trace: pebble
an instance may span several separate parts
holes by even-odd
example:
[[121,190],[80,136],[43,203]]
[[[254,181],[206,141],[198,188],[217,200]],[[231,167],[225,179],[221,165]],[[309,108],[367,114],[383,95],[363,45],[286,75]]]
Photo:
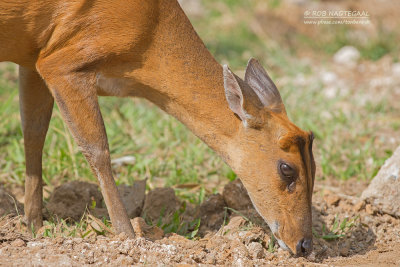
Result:
[[78,244],[82,243],[83,239],[78,237],[79,238],[73,238],[73,242],[77,244]]
[[371,204],[367,204],[365,207],[365,209],[367,213],[367,214],[372,215],[374,215],[375,211],[372,206]]
[[400,63],[394,63],[392,66],[392,72],[394,76],[400,76]]
[[340,256],[347,257],[349,254],[349,248],[345,247],[341,247],[339,250],[339,252]]
[[17,239],[13,241],[12,241],[10,245],[14,247],[22,247],[26,245],[25,243],[26,242],[21,239]]
[[340,198],[336,195],[332,194],[328,194],[324,196],[324,199],[329,206],[337,206],[340,200]]
[[121,232],[118,236],[118,238],[120,241],[124,241],[129,238],[128,237],[128,236],[125,232]]
[[360,52],[355,47],[351,46],[344,46],[336,52],[333,58],[333,61],[337,64],[344,65],[351,68],[356,66],[358,61],[360,57]]
[[337,80],[337,75],[333,72],[327,71],[323,71],[322,73],[321,71],[320,77],[323,83],[327,85],[334,84]]
[[360,201],[354,205],[353,210],[356,212],[358,212],[362,210],[362,208],[363,210],[365,206],[365,202],[364,201]]
[[247,247],[248,250],[250,255],[251,255],[253,259],[260,259],[264,257],[264,253],[263,248],[261,244],[257,242],[251,242]]

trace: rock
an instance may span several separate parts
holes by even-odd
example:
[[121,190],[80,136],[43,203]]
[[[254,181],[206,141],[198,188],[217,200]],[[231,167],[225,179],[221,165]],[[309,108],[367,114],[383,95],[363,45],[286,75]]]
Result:
[[323,93],[327,99],[332,99],[337,97],[338,95],[338,88],[335,86],[327,86],[327,87],[323,89]]
[[13,241],[12,241],[10,245],[13,247],[22,247],[26,245],[25,243],[26,242],[21,239],[17,239]]
[[396,64],[395,62],[392,66],[392,72],[393,76],[398,77],[400,76],[400,64],[398,61]]
[[222,230],[221,234],[228,237],[245,225],[247,221],[242,217],[240,216],[235,216],[230,219],[229,223],[222,228],[220,229]]
[[[240,216],[236,216],[231,218],[228,224],[223,227],[221,227],[218,233],[228,239],[233,240],[239,240],[248,247],[252,243],[259,243],[263,242],[266,238],[266,232],[261,228],[257,226],[252,224],[242,217]],[[250,255],[252,250],[249,249]]]
[[330,206],[337,206],[340,200],[340,198],[336,195],[332,193],[327,193],[329,194],[324,195],[324,199],[326,203]]
[[133,184],[133,186],[121,185],[118,186],[118,190],[122,199],[122,201],[127,211],[129,218],[134,218],[140,216],[144,203],[145,199],[146,181],[147,180],[141,180],[143,181],[138,181]]
[[137,218],[131,219],[131,223],[133,227],[135,233],[137,237],[142,237],[151,241],[159,240],[163,238],[164,234],[163,230],[156,226],[151,226],[147,225],[143,218],[139,217],[135,217]]
[[111,163],[117,166],[128,165],[134,165],[136,162],[136,158],[133,156],[125,156],[123,157],[111,160]]
[[264,257],[264,255],[263,246],[258,242],[251,242],[251,243],[247,245],[247,250],[248,248],[249,253],[253,259],[260,259]]
[[17,201],[15,197],[10,193],[8,193],[5,189],[0,187],[0,217],[1,217],[5,215],[10,214],[14,215],[23,214],[23,205]]
[[358,212],[365,208],[365,201],[362,200],[360,201],[354,205],[353,210],[356,212]]
[[[128,239],[128,235],[124,232],[120,232],[122,233],[118,234],[118,240],[121,241],[126,241],[124,240]],[[132,225],[132,220],[131,223]]]
[[324,71],[320,73],[321,82],[322,81],[324,85],[331,85],[336,83],[338,78],[336,74],[333,72],[328,71]]
[[396,217],[400,217],[400,151],[400,147],[398,147],[393,154],[385,163],[380,170],[376,176],[371,182],[367,189],[362,193],[361,198],[372,204],[378,208],[381,212],[389,214]]
[[253,205],[244,186],[240,180],[241,179],[237,179],[225,185],[223,192],[223,198],[227,205],[229,207],[235,210],[244,210],[248,209],[253,208]]
[[161,217],[163,223],[168,223],[171,217],[180,207],[180,203],[175,194],[174,190],[171,188],[156,188],[148,193],[145,199],[145,201],[141,216],[149,220],[155,225]]
[[370,215],[374,215],[375,211],[372,206],[371,204],[367,204],[365,207],[366,213]]
[[349,241],[344,241],[339,244],[339,255],[345,257],[347,257],[349,255],[351,244]]
[[339,247],[339,252],[340,256],[347,257],[349,254],[349,249],[346,247],[341,247],[340,249]]
[[351,68],[356,66],[358,61],[360,57],[360,52],[355,47],[351,46],[344,46],[336,52],[333,58],[334,62],[340,65],[343,65]]
[[199,231],[201,235],[208,231],[218,230],[222,225],[226,216],[225,213],[225,207],[226,205],[223,197],[219,194],[212,195],[200,205],[200,212],[201,222]]
[[96,208],[104,208],[102,204],[103,197],[97,185],[91,183],[76,181],[66,183],[56,188],[51,195],[50,199],[46,206],[51,215],[55,215],[59,218],[66,219],[71,219],[77,221],[79,221],[85,212],[87,207],[91,207],[94,200],[96,204]]
[[242,267],[248,266],[252,266],[252,265],[249,259],[248,260],[249,252],[244,244],[237,240],[233,240],[231,243],[232,262],[232,266],[244,266]]

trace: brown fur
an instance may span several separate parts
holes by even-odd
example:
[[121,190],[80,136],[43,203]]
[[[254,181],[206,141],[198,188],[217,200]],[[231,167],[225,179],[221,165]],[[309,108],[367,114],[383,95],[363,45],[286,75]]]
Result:
[[[59,107],[65,121],[98,178],[112,222],[117,232],[126,232],[133,237],[133,231],[124,207],[119,196],[112,176],[107,138],[96,95],[134,96],[146,98],[179,120],[220,155],[241,178],[259,212],[270,224],[279,223],[279,229],[274,233],[295,253],[297,243],[303,238],[311,238],[311,209],[312,175],[308,166],[312,160],[308,135],[289,121],[277,90],[256,61],[250,62],[248,69],[254,68],[245,81],[238,79],[227,83],[240,89],[246,99],[246,106],[231,105],[250,112],[251,117],[239,118],[228,104],[226,95],[232,88],[224,88],[224,71],[207,50],[176,1],[172,0],[126,1],[77,1],[53,0],[4,2],[0,0],[0,61],[11,61],[20,65],[20,79],[21,113],[25,143],[26,163],[26,184],[25,211],[27,223],[32,225],[37,229],[42,226],[42,196],[41,161],[43,145],[48,126],[54,99]],[[294,192],[288,192],[279,177],[276,164],[282,158],[296,165],[300,172]],[[302,136],[306,142],[303,152],[289,140],[291,136]],[[257,84],[257,77],[269,84],[271,92],[263,91],[263,86],[254,91]],[[291,144],[281,149],[282,142]]]

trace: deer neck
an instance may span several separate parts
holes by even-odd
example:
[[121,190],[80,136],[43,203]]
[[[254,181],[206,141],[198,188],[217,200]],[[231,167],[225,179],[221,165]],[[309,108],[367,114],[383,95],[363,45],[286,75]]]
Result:
[[145,60],[142,63],[142,67],[135,71],[134,77],[145,85],[138,95],[146,98],[179,120],[185,125],[197,136],[220,155],[228,164],[232,163],[229,157],[239,128],[240,121],[229,108],[225,96],[222,66],[215,60],[197,34],[186,16],[176,1],[167,1],[159,17],[159,21],[150,46],[144,56]]

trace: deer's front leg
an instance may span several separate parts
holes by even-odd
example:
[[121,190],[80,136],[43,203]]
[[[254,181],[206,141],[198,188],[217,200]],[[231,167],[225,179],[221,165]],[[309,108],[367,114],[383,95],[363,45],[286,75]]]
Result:
[[94,84],[95,79],[94,74],[80,73],[57,73],[52,69],[50,73],[46,72],[47,68],[42,68],[41,73],[54,97],[63,117],[69,128],[75,140],[78,144],[98,179],[103,196],[112,222],[117,233],[124,232],[133,238],[134,232],[129,219],[125,208],[122,202],[113,177],[111,167],[109,148],[104,124],[98,103],[96,91]]
[[20,82],[19,86],[21,119],[24,138],[25,155],[26,163],[25,194],[25,203],[24,207],[25,215],[25,221],[29,227],[33,226],[36,231],[42,226],[42,199],[43,195],[42,190],[42,151],[52,112],[54,101],[52,96],[41,78],[37,72],[20,67],[19,72]]

